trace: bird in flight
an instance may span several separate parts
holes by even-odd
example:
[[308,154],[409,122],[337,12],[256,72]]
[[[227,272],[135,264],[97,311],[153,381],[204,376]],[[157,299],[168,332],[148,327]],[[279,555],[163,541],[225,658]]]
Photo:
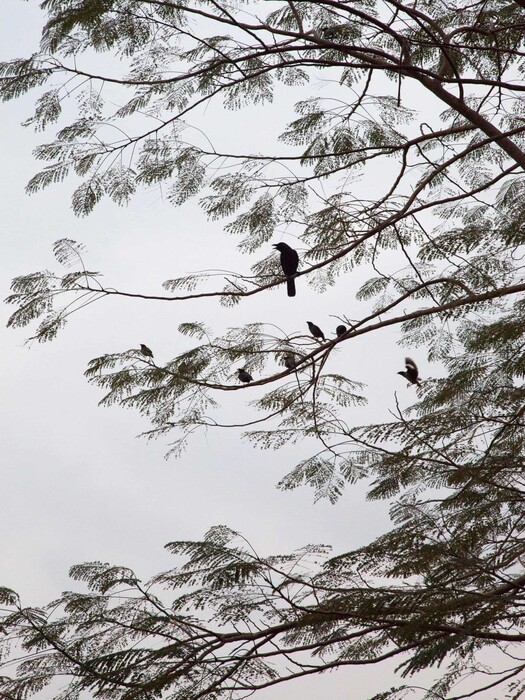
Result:
[[419,373],[416,363],[410,358],[406,356],[405,363],[406,371],[402,371],[396,372],[408,380],[409,384],[415,384],[420,385],[421,383],[418,377]]
[[237,370],[238,374],[238,378],[241,382],[246,383],[253,381],[253,377],[247,372],[245,368],[240,368]]
[[140,351],[144,356],[153,358],[153,353],[151,349],[147,346],[146,345],[141,343],[140,346]]
[[316,338],[321,339],[324,341],[325,339],[324,333],[322,331],[318,326],[314,324],[310,321],[307,321],[307,324],[312,335]]
[[285,243],[281,242],[277,244],[273,244],[274,248],[280,251],[280,260],[282,269],[287,278],[287,294],[291,297],[296,295],[294,276],[298,270],[299,259],[297,251]]

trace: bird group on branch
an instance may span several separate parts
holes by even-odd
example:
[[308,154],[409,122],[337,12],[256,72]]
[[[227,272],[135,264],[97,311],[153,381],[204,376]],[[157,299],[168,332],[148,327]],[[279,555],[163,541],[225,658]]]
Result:
[[[286,243],[280,242],[272,246],[280,252],[280,261],[283,273],[286,277],[288,296],[292,297],[296,295],[295,280],[299,264],[299,256],[296,250]],[[396,372],[408,380],[409,385],[421,385],[417,364],[410,358],[406,356],[405,361],[406,370]],[[326,342],[326,338],[320,327],[310,321],[306,321],[312,336],[320,342]],[[237,377],[240,382],[247,384],[253,381],[253,377],[245,367],[237,368]],[[295,370],[297,366],[297,360],[293,354],[289,353],[284,356],[283,362],[287,370]],[[140,353],[147,358],[153,360],[153,353],[149,347],[144,344],[140,344]],[[341,324],[336,327],[336,337],[340,338],[346,334],[348,329],[345,325]]]

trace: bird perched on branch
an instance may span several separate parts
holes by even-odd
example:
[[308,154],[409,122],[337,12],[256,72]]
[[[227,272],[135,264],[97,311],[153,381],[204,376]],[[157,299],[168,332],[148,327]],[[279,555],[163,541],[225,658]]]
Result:
[[147,346],[146,345],[141,343],[140,346],[140,353],[147,357],[153,358],[153,353],[151,349]]
[[346,326],[341,324],[342,325],[338,325],[336,329],[336,333],[337,337],[340,337],[346,333],[347,329],[347,327]]
[[282,269],[287,278],[287,293],[290,297],[295,296],[296,292],[295,286],[295,282],[293,277],[296,273],[298,268],[299,260],[297,251],[285,243],[281,242],[277,244],[273,244],[274,248],[280,251],[280,260]]
[[246,383],[253,381],[253,377],[247,372],[245,368],[240,368],[237,370],[238,374],[238,378],[241,382]]
[[420,385],[421,383],[418,377],[419,374],[417,366],[414,361],[410,358],[406,356],[405,361],[406,371],[402,371],[396,372],[408,380],[409,384],[415,384]]
[[307,321],[307,324],[312,335],[316,338],[321,339],[324,341],[325,339],[324,333],[322,331],[318,326],[314,324],[310,321]]
[[284,358],[284,364],[286,368],[291,370],[296,368],[296,361],[295,356],[291,354],[287,354]]

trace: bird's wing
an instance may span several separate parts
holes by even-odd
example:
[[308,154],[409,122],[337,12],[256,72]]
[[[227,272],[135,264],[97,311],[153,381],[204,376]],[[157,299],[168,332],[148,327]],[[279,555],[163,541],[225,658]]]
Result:
[[405,359],[405,364],[407,368],[411,368],[417,371],[417,369],[418,369],[416,364],[411,358],[407,357]]

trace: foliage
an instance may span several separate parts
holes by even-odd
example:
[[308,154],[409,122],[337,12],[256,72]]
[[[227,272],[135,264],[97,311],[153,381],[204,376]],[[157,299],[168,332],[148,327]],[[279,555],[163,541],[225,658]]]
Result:
[[[20,700],[38,692],[56,676],[68,677],[68,687],[55,698],[76,698],[86,689],[96,698],[240,698],[266,687],[333,668],[398,659],[404,683],[375,697],[405,697],[414,690],[406,678],[440,664],[441,675],[424,698],[459,698],[455,684],[469,674],[479,686],[518,699],[525,690],[524,666],[513,647],[523,641],[524,523],[525,302],[521,263],[525,233],[524,9],[522,0],[438,1],[356,0],[255,3],[152,0],[43,0],[47,18],[39,53],[0,64],[0,96],[8,100],[40,87],[31,124],[38,131],[57,127],[55,137],[34,154],[46,164],[26,186],[30,193],[74,175],[83,180],[72,195],[73,210],[83,217],[104,197],[125,205],[138,188],[164,182],[174,206],[195,198],[211,220],[225,220],[224,231],[240,237],[239,250],[261,255],[249,274],[228,274],[218,290],[207,275],[191,275],[164,282],[165,295],[151,296],[113,290],[85,265],[86,252],[74,240],[57,241],[54,255],[67,272],[42,271],[15,278],[9,302],[17,307],[9,322],[14,328],[39,321],[33,339],[51,341],[73,312],[113,294],[175,303],[198,297],[217,297],[228,306],[284,283],[277,256],[267,253],[268,243],[284,230],[299,243],[302,265],[297,274],[320,291],[337,282],[340,275],[361,265],[369,277],[356,296],[370,305],[366,317],[342,318],[348,332],[320,343],[306,335],[272,335],[258,322],[217,335],[197,321],[178,327],[195,345],[161,366],[135,348],[92,359],[85,375],[105,392],[102,403],[133,407],[152,421],[147,436],[171,435],[173,453],[179,453],[196,430],[220,423],[220,395],[263,387],[253,406],[259,417],[243,425],[254,444],[269,449],[311,438],[316,450],[281,479],[282,489],[308,482],[320,496],[335,502],[347,484],[367,479],[370,498],[390,499],[393,529],[361,549],[329,558],[326,547],[311,547],[286,556],[261,557],[225,526],[211,529],[202,541],[167,545],[184,563],[144,584],[130,570],[97,562],[72,568],[72,578],[87,583],[90,593],[67,593],[43,610],[23,607],[15,593],[1,588],[6,664],[11,658],[7,643],[22,645],[17,677],[0,678],[0,696]],[[406,346],[423,349],[446,369],[445,377],[423,381],[414,406],[381,425],[349,426],[347,407],[363,403],[363,389],[354,379],[328,372],[328,361],[342,344],[390,325],[399,326]],[[260,107],[295,90],[301,96],[272,153],[228,153],[203,144],[188,122],[204,103],[230,110]],[[121,58],[122,74],[89,72],[93,51]],[[303,88],[313,78],[331,80],[331,96],[311,98]],[[232,365],[244,365],[257,378],[247,386],[232,383]],[[76,114],[65,125],[63,105],[76,95]],[[495,673],[486,680],[483,652],[491,648]],[[165,602],[166,589],[176,591],[174,601]]]

